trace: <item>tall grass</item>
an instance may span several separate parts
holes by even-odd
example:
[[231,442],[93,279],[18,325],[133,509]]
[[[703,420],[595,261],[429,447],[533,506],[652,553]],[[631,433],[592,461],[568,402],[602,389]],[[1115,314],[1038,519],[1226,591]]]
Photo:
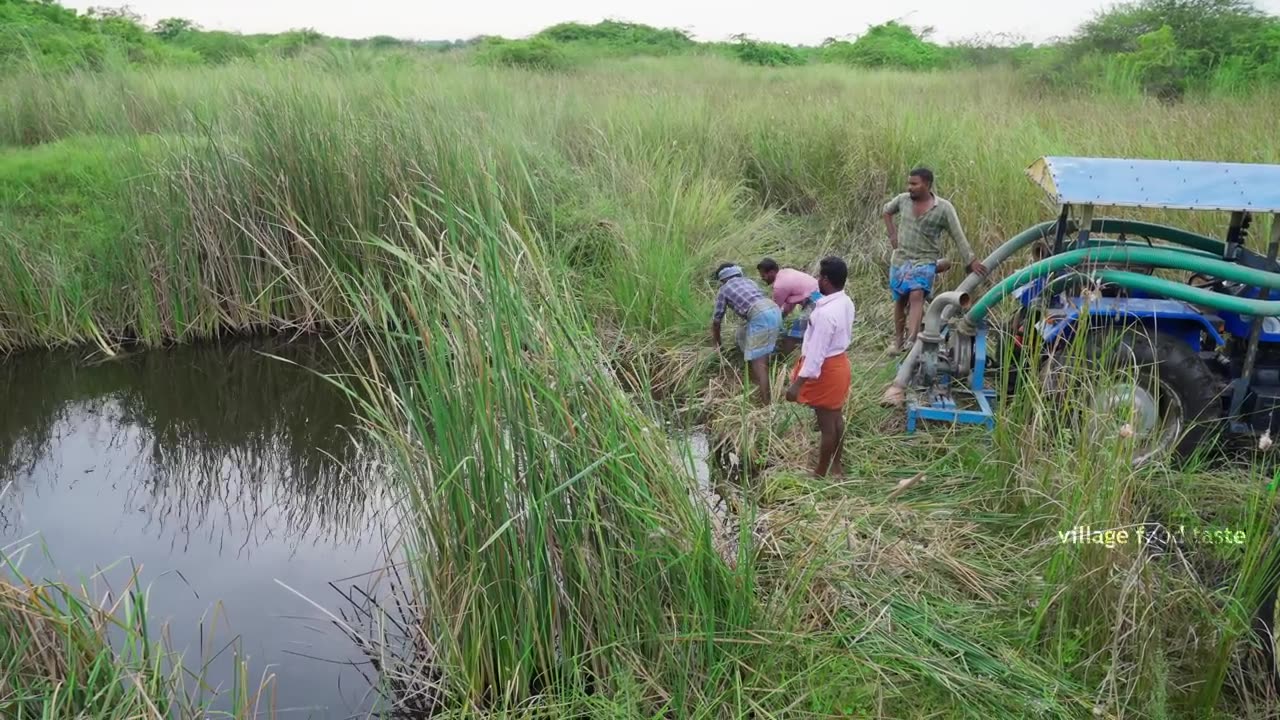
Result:
[[194,663],[183,667],[161,641],[162,628],[153,626],[147,615],[147,593],[133,584],[95,600],[87,587],[73,588],[68,585],[36,583],[22,576],[7,560],[4,575],[0,577],[0,714],[13,720],[92,717],[107,720],[127,720],[218,716],[206,710],[211,697],[219,696],[230,705],[229,717],[271,717],[273,712],[263,692],[265,685],[256,685],[249,678],[247,665],[238,660],[234,686],[214,693],[204,685]]
[[[121,164],[122,186],[100,202],[117,210],[119,242],[78,251],[35,246],[23,225],[0,228],[5,315],[0,323],[4,346],[140,338],[150,343],[209,336],[218,330],[343,324],[356,314],[335,295],[306,316],[274,276],[275,259],[287,257],[300,282],[309,282],[308,258],[297,256],[291,238],[310,235],[323,239],[320,252],[347,252],[335,240],[396,232],[385,200],[410,196],[421,180],[443,188],[465,187],[486,166],[505,192],[504,205],[514,222],[548,238],[554,260],[613,328],[633,338],[691,339],[705,324],[701,277],[719,261],[805,246],[796,263],[812,263],[824,250],[846,254],[864,279],[855,288],[859,301],[870,296],[887,253],[876,225],[877,207],[900,187],[906,168],[927,163],[938,172],[940,192],[955,201],[974,243],[989,247],[1046,214],[1020,170],[1041,153],[1069,153],[1274,161],[1264,112],[1269,97],[1191,101],[1171,109],[1141,98],[1038,97],[1001,73],[954,73],[941,76],[858,72],[835,68],[751,69],[707,57],[615,62],[565,77],[437,63],[356,73],[291,64],[74,76],[25,76],[2,80],[8,102],[0,112],[0,144],[51,143],[87,134],[127,139],[154,135],[135,163]],[[240,245],[248,224],[272,230],[270,247]],[[360,264],[358,256],[324,261]]]
[[459,199],[405,204],[399,239],[369,238],[370,269],[354,274],[332,266],[330,278],[360,310],[363,325],[382,330],[353,348],[353,360],[367,359],[359,386],[347,386],[358,399],[399,480],[400,508],[414,520],[406,532],[416,599],[415,656],[383,670],[400,686],[449,708],[477,710],[517,707],[546,692],[610,695],[628,687],[640,709],[714,707],[741,672],[732,649],[753,620],[752,578],[747,571],[730,571],[715,551],[704,511],[692,500],[688,479],[673,466],[664,437],[600,367],[605,358],[582,311],[557,301],[573,290],[550,272],[540,244],[520,236],[505,216],[496,186],[481,186]]

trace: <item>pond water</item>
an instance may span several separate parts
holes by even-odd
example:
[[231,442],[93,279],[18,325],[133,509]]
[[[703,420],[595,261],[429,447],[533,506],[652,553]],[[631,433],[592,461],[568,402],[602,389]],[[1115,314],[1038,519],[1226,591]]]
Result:
[[289,587],[336,614],[345,602],[337,589],[374,585],[369,573],[384,566],[389,502],[366,461],[349,402],[323,377],[262,353],[278,354],[305,367],[333,368],[332,357],[317,343],[283,345],[259,342],[148,352],[102,362],[86,359],[84,352],[25,354],[0,360],[0,391],[5,399],[0,428],[0,549],[32,580],[54,579],[88,587],[98,596],[119,593],[136,572],[138,587],[147,591],[151,621],[167,624],[168,638],[191,670],[211,659],[205,678],[214,687],[232,685],[232,649],[214,656],[233,639],[249,661],[251,682],[273,675],[269,699],[281,718],[344,718],[370,708],[373,700],[367,676],[373,676],[358,648],[319,610]]

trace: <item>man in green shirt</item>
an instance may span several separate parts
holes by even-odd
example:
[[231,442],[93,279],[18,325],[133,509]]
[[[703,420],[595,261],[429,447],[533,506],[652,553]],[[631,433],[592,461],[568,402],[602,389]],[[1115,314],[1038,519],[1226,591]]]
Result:
[[944,257],[941,237],[944,231],[961,252],[965,264],[970,271],[984,275],[988,271],[975,257],[962,230],[955,208],[948,200],[937,197],[932,190],[934,176],[929,168],[916,168],[909,172],[907,191],[891,199],[883,208],[883,215],[892,251],[889,286],[895,305],[895,334],[891,347],[896,353],[913,344],[919,331],[923,315],[924,301],[931,293],[940,258]]

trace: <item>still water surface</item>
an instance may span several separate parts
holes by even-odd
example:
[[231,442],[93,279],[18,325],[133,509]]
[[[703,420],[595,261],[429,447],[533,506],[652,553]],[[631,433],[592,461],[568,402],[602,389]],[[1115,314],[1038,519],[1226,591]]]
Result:
[[[188,668],[198,667],[234,639],[248,658],[253,682],[272,674],[272,702],[281,718],[344,718],[370,709],[369,666],[354,644],[317,609],[281,583],[336,613],[346,601],[329,583],[365,588],[376,581],[367,574],[385,565],[389,502],[364,452],[349,403],[333,386],[309,371],[260,354],[278,354],[309,368],[333,369],[333,360],[318,344],[265,344],[260,342],[149,352],[105,362],[88,361],[83,352],[27,354],[0,360],[0,553],[16,560],[25,576],[87,585],[98,595],[120,592],[136,570],[140,587],[147,591],[152,622],[165,623],[174,649],[182,653]],[[232,682],[230,649],[206,670],[208,682],[225,687]]]

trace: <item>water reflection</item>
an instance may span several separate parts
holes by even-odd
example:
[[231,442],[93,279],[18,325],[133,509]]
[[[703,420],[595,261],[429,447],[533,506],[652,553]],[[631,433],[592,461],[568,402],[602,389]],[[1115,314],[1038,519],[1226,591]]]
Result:
[[[363,682],[355,668],[300,660],[298,654],[351,663],[365,660],[338,631],[323,631],[323,616],[276,580],[325,605],[337,600],[329,582],[381,567],[388,504],[369,453],[363,451],[349,402],[331,383],[304,368],[338,369],[334,356],[322,345],[257,342],[151,352],[95,364],[76,352],[17,356],[0,362],[0,384],[6,400],[0,423],[0,513],[0,550],[19,559],[26,575],[78,581],[127,557],[114,575],[128,574],[128,565],[142,566],[141,581],[151,589],[151,609],[169,621],[174,642],[191,656],[199,652],[201,624],[215,607],[255,660],[254,671],[275,673],[278,708],[319,707],[298,716],[341,717],[360,706]],[[298,365],[266,357],[261,353],[279,355]],[[299,615],[314,618],[307,622],[285,620]]]

